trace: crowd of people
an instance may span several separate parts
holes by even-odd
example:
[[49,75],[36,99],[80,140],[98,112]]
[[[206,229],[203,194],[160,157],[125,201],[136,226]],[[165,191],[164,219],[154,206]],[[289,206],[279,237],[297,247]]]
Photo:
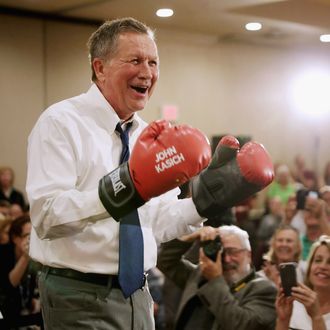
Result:
[[[328,163],[322,178],[306,166],[304,158],[298,154],[294,161],[294,169],[283,163],[275,166],[275,178],[273,182],[273,166],[265,149],[257,142],[240,146],[236,138],[228,136],[221,140],[212,158],[207,140],[203,134],[185,125],[174,128],[164,121],[147,124],[136,114],[146,106],[159,77],[159,58],[153,32],[149,27],[130,17],[103,23],[90,37],[88,44],[93,83],[87,93],[59,102],[44,111],[30,134],[28,144],[28,166],[26,191],[30,204],[26,203],[24,194],[14,188],[14,171],[9,167],[0,168],[0,313],[9,328],[23,328],[16,320],[25,315],[33,315],[41,310],[44,329],[130,329],[134,330],[207,329],[280,330],[287,329],[322,330],[330,328],[330,176]],[[297,280],[288,297],[284,294],[280,271],[282,263],[293,263]],[[158,173],[153,178],[151,172],[156,169]]]

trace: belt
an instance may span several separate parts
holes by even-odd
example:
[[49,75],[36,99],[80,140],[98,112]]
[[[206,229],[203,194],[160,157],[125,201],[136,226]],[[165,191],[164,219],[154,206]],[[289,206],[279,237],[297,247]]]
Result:
[[80,272],[76,270],[67,268],[55,268],[47,266],[43,266],[43,271],[49,274],[62,277],[73,279],[80,281],[96,284],[106,286],[108,285],[109,281],[111,281],[111,287],[120,288],[119,280],[117,275],[98,274],[94,273],[86,273]]
[[[101,285],[106,286],[108,285],[109,281],[111,281],[111,287],[121,289],[119,282],[118,275],[112,275],[92,273],[84,273],[73,269],[67,268],[55,268],[48,266],[43,266],[42,270],[47,273],[53,275],[73,279],[80,281]],[[147,274],[145,272],[144,277],[143,284],[141,288],[144,288],[146,283],[147,278]]]

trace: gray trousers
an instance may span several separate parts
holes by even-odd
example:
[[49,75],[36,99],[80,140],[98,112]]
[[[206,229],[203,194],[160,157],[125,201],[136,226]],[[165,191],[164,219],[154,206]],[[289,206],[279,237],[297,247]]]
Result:
[[46,271],[42,271],[39,280],[39,286],[41,305],[44,322],[44,326],[46,330],[70,330],[74,329],[85,330],[89,329],[104,330],[152,330],[155,328],[153,314],[153,301],[150,295],[147,283],[144,288],[138,290],[130,297],[125,299],[120,289],[111,287],[111,279],[107,286],[98,285],[69,278],[62,277],[50,274]]

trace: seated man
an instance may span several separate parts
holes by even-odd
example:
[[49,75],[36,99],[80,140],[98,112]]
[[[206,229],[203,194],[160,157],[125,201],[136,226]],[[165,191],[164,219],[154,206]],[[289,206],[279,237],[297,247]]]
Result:
[[[247,232],[236,226],[223,226],[218,228],[204,227],[192,234],[183,237],[179,240],[175,240],[162,244],[158,259],[158,268],[184,291],[181,299],[176,317],[176,324],[175,329],[226,329],[230,330],[234,329],[247,330],[260,329],[274,329],[276,316],[275,308],[276,288],[269,280],[258,277],[251,266],[251,249]],[[197,238],[201,241],[214,240],[220,233],[222,249],[217,253],[215,261],[205,255],[203,248],[200,249],[199,264],[195,265],[181,257]]]

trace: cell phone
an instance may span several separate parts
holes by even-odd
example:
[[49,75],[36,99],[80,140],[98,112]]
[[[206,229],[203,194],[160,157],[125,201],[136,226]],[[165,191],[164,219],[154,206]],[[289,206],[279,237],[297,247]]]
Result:
[[297,286],[297,277],[296,273],[297,263],[293,262],[286,262],[288,263],[283,263],[279,264],[279,270],[280,274],[281,282],[285,296],[290,296],[292,295],[291,290],[293,286]]

